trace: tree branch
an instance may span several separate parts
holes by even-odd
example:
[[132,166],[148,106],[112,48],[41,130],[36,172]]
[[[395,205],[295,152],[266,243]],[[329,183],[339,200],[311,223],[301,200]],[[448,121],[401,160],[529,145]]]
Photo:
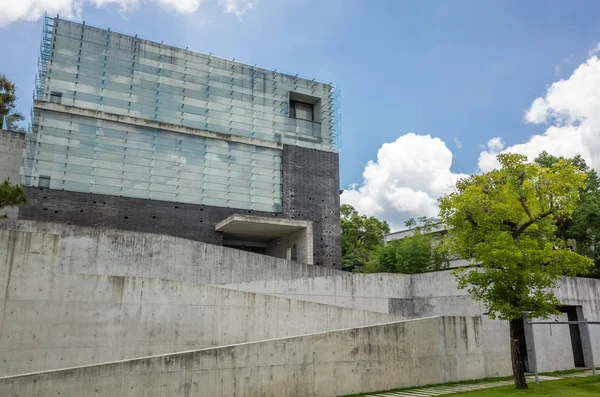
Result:
[[509,227],[513,231],[517,229],[518,224],[514,222],[508,220],[504,220],[503,223],[504,225]]
[[531,222],[532,219],[533,220],[531,213],[526,204],[526,198],[522,193],[519,197],[519,201],[522,207],[528,216]]
[[473,218],[471,214],[467,214],[466,217],[466,218],[469,222],[473,228],[477,228],[478,225],[477,224]]
[[541,214],[536,218],[535,219],[531,219],[522,225],[513,233],[513,237],[514,239],[518,239],[521,234],[530,226],[539,221],[553,214],[555,211],[553,207],[552,202],[549,210]]

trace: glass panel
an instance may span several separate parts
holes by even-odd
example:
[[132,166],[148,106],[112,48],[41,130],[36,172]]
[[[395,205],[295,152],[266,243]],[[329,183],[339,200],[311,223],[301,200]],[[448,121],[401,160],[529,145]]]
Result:
[[267,210],[272,211],[275,205],[281,205],[282,164],[282,152],[278,150],[177,133],[42,110],[37,109],[34,115],[38,128],[28,136],[27,153],[24,163],[32,162],[24,178],[27,184],[34,186],[49,184],[41,176],[50,177],[50,188],[114,195],[246,209]]
[[[50,95],[51,91],[62,92],[63,104],[215,131],[280,142],[282,136],[289,136],[292,143],[299,137],[313,137],[315,142],[297,142],[292,144],[331,151],[339,142],[339,91],[331,85],[265,70],[210,56],[177,49],[161,44],[63,20],[57,20],[54,35],[54,49],[49,57],[44,100],[56,101],[56,97]],[[287,100],[290,91],[319,99],[319,109],[308,103],[297,102],[292,108]]]

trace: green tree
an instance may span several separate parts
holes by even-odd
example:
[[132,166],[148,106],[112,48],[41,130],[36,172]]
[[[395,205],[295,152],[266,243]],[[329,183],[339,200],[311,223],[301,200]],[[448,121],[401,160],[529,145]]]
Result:
[[25,193],[23,188],[19,185],[11,185],[8,177],[0,186],[0,209],[9,206],[15,206],[24,204],[27,202]]
[[22,114],[17,112],[13,112],[16,104],[16,85],[3,74],[0,77],[0,124],[6,117],[8,130],[24,130],[17,124],[25,119]]
[[[600,277],[600,179],[596,171],[590,168],[582,157],[578,155],[572,159],[567,159],[570,163],[587,174],[585,186],[580,190],[580,197],[576,208],[570,217],[564,217],[558,220],[558,233],[561,238],[566,239],[571,239],[575,241],[575,251],[594,260],[595,264],[593,271],[587,276]],[[550,167],[564,158],[553,156],[544,151],[535,160],[536,163],[546,167]]]
[[580,190],[585,186],[586,174],[568,160],[562,159],[549,167],[534,163],[528,163],[525,156],[514,154],[501,154],[497,156],[502,167],[482,175],[474,175],[457,182],[455,191],[440,199],[440,219],[450,229],[443,242],[450,253],[466,258],[471,258],[481,266],[475,269],[460,269],[454,272],[460,289],[466,288],[474,299],[483,302],[492,319],[496,318],[509,321],[512,365],[516,388],[527,388],[522,359],[520,354],[518,326],[522,320],[522,313],[528,311],[533,318],[545,318],[556,313],[559,302],[551,290],[563,276],[571,276],[584,273],[592,264],[591,259],[580,255],[570,249],[570,242],[557,236],[557,219],[570,216],[576,208]]
[[439,240],[434,228],[440,221],[434,218],[421,217],[419,220],[420,225],[417,227],[417,221],[410,219],[404,225],[412,229],[412,234],[403,238],[390,241],[384,246],[378,248],[376,254],[374,254],[365,269],[367,273],[383,272],[413,274],[440,270],[448,268],[449,263],[448,256],[438,246]]
[[341,239],[343,268],[348,271],[359,270],[364,268],[377,248],[383,245],[383,237],[390,232],[389,226],[386,221],[381,221],[374,217],[368,217],[364,215],[360,215],[352,206],[345,204],[340,207],[341,219]]

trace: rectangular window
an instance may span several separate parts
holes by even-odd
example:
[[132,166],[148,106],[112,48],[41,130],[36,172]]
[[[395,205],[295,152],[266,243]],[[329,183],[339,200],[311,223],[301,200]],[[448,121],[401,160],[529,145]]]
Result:
[[60,92],[52,91],[50,95],[50,102],[53,103],[61,103],[62,95],[62,93]]
[[295,100],[290,100],[290,110],[289,114],[291,118],[304,119],[302,120],[314,121],[314,105],[312,104]]
[[50,176],[44,176],[40,175],[38,179],[38,187],[41,188],[50,188],[50,180],[51,180]]

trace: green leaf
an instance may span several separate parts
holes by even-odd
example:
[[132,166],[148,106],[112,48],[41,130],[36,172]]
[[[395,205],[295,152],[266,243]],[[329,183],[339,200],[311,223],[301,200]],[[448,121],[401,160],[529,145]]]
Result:
[[570,218],[578,209],[580,194],[586,185],[589,170],[581,158],[568,159],[558,158],[542,153],[534,163],[528,163],[525,156],[514,154],[502,154],[497,157],[502,167],[482,175],[473,175],[458,182],[454,191],[440,199],[440,219],[450,229],[442,244],[453,255],[473,259],[480,266],[475,269],[465,269],[454,272],[459,288],[467,289],[474,299],[482,302],[488,310],[490,317],[508,320],[521,318],[523,311],[530,311],[532,317],[547,317],[556,312],[559,303],[551,290],[563,276],[571,276],[585,273],[594,265],[591,259],[571,250],[572,243],[559,233],[559,223]]

